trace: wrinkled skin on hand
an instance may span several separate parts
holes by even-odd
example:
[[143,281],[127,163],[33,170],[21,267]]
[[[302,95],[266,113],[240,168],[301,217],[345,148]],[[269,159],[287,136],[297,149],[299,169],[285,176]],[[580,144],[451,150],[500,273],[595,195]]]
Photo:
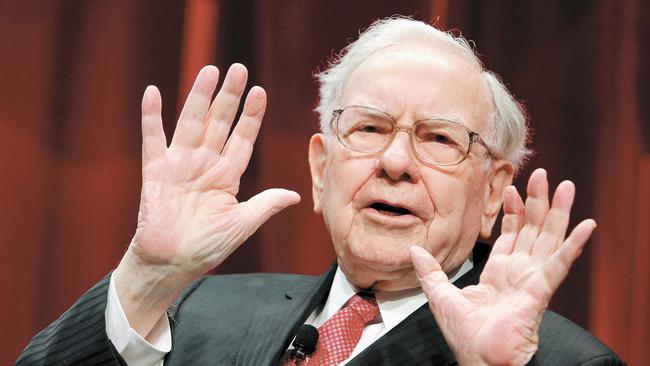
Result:
[[207,66],[201,70],[182,110],[171,144],[167,147],[161,116],[161,98],[157,88],[151,86],[146,89],[142,103],[143,164],[142,171],[143,183],[137,229],[128,251],[116,271],[116,289],[131,325],[142,335],[146,335],[180,291],[194,280],[221,263],[271,216],[290,205],[298,203],[300,198],[297,193],[281,189],[270,189],[258,194],[245,202],[239,202],[236,197],[240,183],[240,178],[247,167],[266,107],[266,95],[262,87],[253,87],[247,95],[241,116],[230,137],[228,135],[246,85],[247,71],[243,65],[235,64],[229,70],[219,92],[213,100],[212,95],[217,85],[219,71],[213,66]]
[[504,192],[504,215],[501,235],[497,240],[480,278],[480,284],[459,289],[451,284],[435,259],[420,247],[411,247],[411,256],[423,289],[427,296],[431,310],[460,365],[523,365],[531,359],[538,347],[538,333],[542,315],[555,291],[566,276],[572,264],[579,255],[596,225],[592,219],[584,220],[565,238],[575,191],[573,183],[564,180],[557,188],[549,209],[548,184],[545,171],[539,168],[531,175],[527,189],[528,197],[524,203],[514,187],[510,186]]

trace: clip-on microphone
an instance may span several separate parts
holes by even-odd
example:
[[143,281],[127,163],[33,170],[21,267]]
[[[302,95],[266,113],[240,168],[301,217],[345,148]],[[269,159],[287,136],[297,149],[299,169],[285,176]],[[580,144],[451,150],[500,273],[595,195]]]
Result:
[[313,325],[304,324],[299,328],[297,333],[295,339],[292,344],[293,348],[290,353],[291,357],[296,359],[296,364],[298,364],[315,351],[317,342],[319,337],[318,331]]

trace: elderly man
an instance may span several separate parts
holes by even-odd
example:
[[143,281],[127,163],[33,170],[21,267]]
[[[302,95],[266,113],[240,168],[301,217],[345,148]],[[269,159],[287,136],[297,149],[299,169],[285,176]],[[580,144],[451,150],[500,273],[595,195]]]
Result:
[[[621,360],[604,345],[566,319],[544,309],[596,226],[594,220],[584,220],[565,237],[575,188],[571,182],[560,183],[549,205],[546,172],[538,169],[530,176],[525,204],[510,182],[526,154],[526,123],[521,108],[495,76],[484,69],[466,41],[410,19],[386,19],[373,24],[321,76],[321,132],[310,138],[309,153],[315,212],[322,214],[337,255],[337,262],[323,278],[287,275],[248,275],[201,277],[218,265],[272,215],[301,200],[295,192],[270,188],[245,202],[236,201],[240,178],[248,163],[266,106],[265,90],[254,86],[246,97],[242,114],[231,136],[227,137],[248,77],[243,65],[232,65],[213,101],[219,71],[210,65],[200,72],[181,114],[171,145],[167,147],[161,121],[161,99],[156,87],[148,87],[142,100],[143,186],[137,230],[129,248],[116,270],[81,298],[66,314],[32,340],[18,364],[79,364],[186,365],[190,364],[287,365],[409,365],[413,364],[510,365],[536,364],[551,365],[622,364]],[[297,329],[304,323],[313,324],[321,333],[315,351],[303,359],[288,351]],[[502,232],[491,252],[475,239],[489,236],[503,202]]]

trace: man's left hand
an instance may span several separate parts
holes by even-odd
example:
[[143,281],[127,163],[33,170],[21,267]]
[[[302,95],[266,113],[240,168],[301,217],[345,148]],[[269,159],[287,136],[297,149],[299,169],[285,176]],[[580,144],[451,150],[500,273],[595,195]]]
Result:
[[577,225],[565,240],[570,211],[575,195],[575,188],[572,182],[564,181],[557,188],[549,210],[548,185],[545,171],[539,168],[530,177],[527,189],[527,197],[525,205],[514,187],[510,186],[504,191],[504,215],[501,235],[496,242],[480,278],[479,284],[460,289],[451,284],[437,261],[424,249],[415,246],[411,248],[411,256],[422,287],[428,299],[431,310],[460,365],[523,365],[531,359],[537,349],[539,328],[543,314],[553,294],[566,276],[572,264],[579,255],[596,225],[595,220],[587,219]]

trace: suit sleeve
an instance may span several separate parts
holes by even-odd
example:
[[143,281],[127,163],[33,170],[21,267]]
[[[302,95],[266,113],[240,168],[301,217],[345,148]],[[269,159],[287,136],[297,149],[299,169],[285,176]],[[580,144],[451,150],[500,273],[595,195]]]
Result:
[[107,276],[87,292],[69,309],[57,320],[35,336],[27,346],[16,362],[17,365],[127,365],[116,350],[106,334],[105,311],[110,276]]
[[538,350],[534,357],[540,366],[551,365],[563,366],[567,365],[582,366],[592,366],[627,365],[616,353],[595,337],[571,321],[551,311],[546,311],[540,329],[540,342]]

